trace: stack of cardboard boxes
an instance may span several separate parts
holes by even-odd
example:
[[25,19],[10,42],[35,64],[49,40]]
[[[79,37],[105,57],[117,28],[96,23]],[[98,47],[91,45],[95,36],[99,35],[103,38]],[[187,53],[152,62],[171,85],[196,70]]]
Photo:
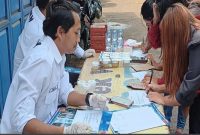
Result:
[[95,49],[96,52],[98,53],[102,51],[105,51],[106,49],[106,40],[107,24],[105,23],[93,23],[95,24],[91,25],[90,30],[90,48]]

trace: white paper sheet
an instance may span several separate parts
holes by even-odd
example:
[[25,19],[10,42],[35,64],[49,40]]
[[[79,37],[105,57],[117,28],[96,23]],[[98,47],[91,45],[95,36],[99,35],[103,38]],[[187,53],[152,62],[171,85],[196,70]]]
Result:
[[114,131],[118,131],[118,133],[124,134],[131,133],[143,130],[148,129],[155,127],[166,125],[161,119],[158,115],[159,114],[156,114],[151,106],[142,106],[144,107],[139,107],[133,108],[126,110],[114,112],[113,113],[111,121],[111,127]]
[[136,57],[145,57],[147,55],[143,53],[141,49],[133,49],[133,50],[131,54],[132,58],[133,57],[135,56]]
[[136,72],[132,73],[132,76],[140,80],[140,82],[144,79],[145,75],[149,72],[145,71],[140,71],[142,72]]
[[147,99],[147,95],[145,91],[143,90],[131,90],[133,91],[129,91],[128,94],[129,94],[128,98],[133,101],[134,101],[133,105],[139,106],[146,105],[150,104],[152,102],[150,102],[148,97]]
[[102,116],[102,111],[85,110],[84,110],[78,110],[76,113],[72,123],[73,124],[78,122],[79,124],[80,122],[83,123],[87,124],[92,128],[93,132],[98,133],[99,128]]
[[137,41],[133,39],[129,39],[125,41],[124,45],[126,45],[132,47],[133,46],[137,46],[142,44],[142,42],[137,42]]

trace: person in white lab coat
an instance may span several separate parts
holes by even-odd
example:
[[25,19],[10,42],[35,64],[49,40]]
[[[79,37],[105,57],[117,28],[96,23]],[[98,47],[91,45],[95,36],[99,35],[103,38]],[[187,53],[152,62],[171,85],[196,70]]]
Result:
[[64,71],[65,55],[73,53],[80,39],[80,19],[76,9],[69,3],[65,0],[58,0],[56,1],[51,1],[47,10],[47,17],[44,22],[43,29],[45,34],[41,40],[39,40],[30,53],[26,55],[14,77],[10,86],[3,113],[1,123],[1,133],[45,133],[49,134],[64,133],[70,133],[74,134],[81,133],[89,133],[90,127],[84,124],[78,123],[72,125],[68,127],[58,127],[47,124],[50,119],[57,109],[58,104],[63,104],[75,106],[80,106],[87,105],[95,108],[106,109],[107,98],[97,94],[88,93],[86,94],[81,94],[73,90],[73,89],[69,82],[69,75]]
[[[44,34],[43,29],[43,21],[45,20],[46,12],[46,8],[50,0],[36,0],[36,6],[34,7],[29,15],[28,19],[27,19],[23,30],[20,36],[19,37],[14,57],[14,63],[13,76],[14,76],[16,72],[24,58],[29,52],[37,42]],[[89,49],[85,51],[78,45],[75,51],[74,52],[75,55],[80,58],[86,58],[96,54],[94,49]]]

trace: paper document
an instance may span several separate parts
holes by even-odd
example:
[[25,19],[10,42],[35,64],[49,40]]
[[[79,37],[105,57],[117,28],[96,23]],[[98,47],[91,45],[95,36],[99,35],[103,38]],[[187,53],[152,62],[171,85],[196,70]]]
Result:
[[114,112],[113,113],[111,121],[111,127],[114,132],[115,130],[115,133],[126,134],[135,132],[152,128],[160,126],[166,125],[161,119],[157,113],[153,110],[153,107],[149,106],[145,106],[141,107],[137,107],[126,110]]
[[137,47],[137,46],[142,44],[142,42],[137,42],[137,41],[133,39],[129,39],[125,41],[124,45],[130,46],[133,47],[133,46]]
[[141,81],[144,79],[145,75],[149,72],[145,71],[140,71],[142,72],[136,72],[132,73],[132,76],[135,78],[139,79],[141,83]]
[[139,71],[144,71],[148,70],[155,69],[155,67],[147,63],[145,64],[140,64],[136,63],[138,64],[135,63],[130,66],[134,69],[134,70],[138,72]]
[[145,91],[143,90],[131,90],[133,91],[128,91],[129,96],[127,97],[132,101],[134,101],[133,105],[140,106],[144,105],[148,105],[152,102],[150,102],[148,97],[147,99],[147,95]]
[[146,57],[146,54],[143,53],[141,49],[133,49],[132,54],[131,52],[131,57],[135,57],[133,56],[138,57]]
[[92,128],[93,132],[98,133],[99,128],[102,116],[102,111],[86,110],[77,110],[77,111],[72,124],[76,123],[78,123],[76,122],[81,123],[79,122],[87,124]]

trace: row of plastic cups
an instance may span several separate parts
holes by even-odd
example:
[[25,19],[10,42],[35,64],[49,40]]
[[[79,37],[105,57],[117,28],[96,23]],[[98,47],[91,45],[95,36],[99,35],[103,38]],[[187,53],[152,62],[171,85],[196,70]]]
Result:
[[124,66],[126,66],[130,65],[130,63],[131,59],[127,58],[129,59],[122,59],[124,60],[118,59],[104,59],[99,62],[105,67],[119,67],[119,63],[122,62]]

